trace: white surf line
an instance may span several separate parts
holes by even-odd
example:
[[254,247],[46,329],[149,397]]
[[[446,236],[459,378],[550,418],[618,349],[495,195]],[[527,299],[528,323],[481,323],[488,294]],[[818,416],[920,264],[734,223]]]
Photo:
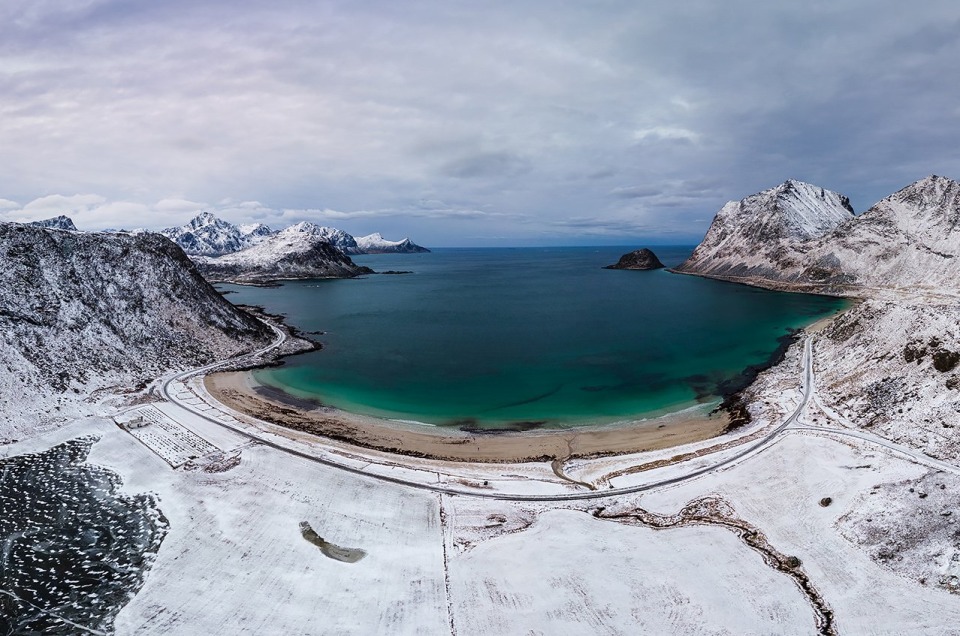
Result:
[[53,611],[42,608],[19,597],[15,594],[4,589],[0,589],[0,594],[4,594],[19,602],[29,606],[43,614],[48,615],[66,624],[85,632],[99,636],[108,636],[108,633],[89,628],[64,618]]
[[551,502],[601,499],[653,490],[679,484],[718,470],[746,458],[768,446],[782,431],[795,422],[810,399],[813,381],[811,336],[807,335],[804,342],[803,363],[803,398],[791,415],[767,435],[745,449],[718,462],[675,477],[645,484],[595,491],[546,495],[528,495],[517,493],[494,493],[460,489],[371,472],[303,451],[292,448],[212,417],[171,395],[168,388],[172,382],[256,355],[261,355],[281,345],[286,339],[284,332],[270,322],[263,321],[279,335],[274,343],[255,352],[174,375],[161,383],[160,392],[167,400],[204,419],[264,445],[301,458],[360,476],[427,491],[478,498],[511,501]]

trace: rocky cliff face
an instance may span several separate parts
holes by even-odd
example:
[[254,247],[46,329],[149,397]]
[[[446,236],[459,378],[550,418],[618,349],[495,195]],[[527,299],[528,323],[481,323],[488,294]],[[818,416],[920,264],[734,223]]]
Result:
[[0,229],[0,370],[0,439],[56,419],[58,414],[78,414],[89,408],[82,403],[112,389],[128,389],[174,369],[187,369],[263,345],[272,339],[272,330],[228,302],[201,277],[192,263],[175,244],[156,234],[133,235],[67,232],[5,222]]
[[328,242],[324,233],[315,231],[318,227],[311,224],[298,224],[280,232],[255,246],[230,254],[214,258],[194,257],[198,268],[205,278],[214,282],[233,282],[245,284],[261,284],[284,279],[345,278],[371,273],[371,269],[356,265],[348,256]]
[[870,289],[956,289],[960,280],[960,229],[960,184],[944,177],[932,176],[916,182],[881,201],[857,218],[851,215],[846,197],[803,184],[802,214],[796,214],[797,205],[784,205],[779,192],[794,181],[736,203],[727,204],[717,215],[701,245],[676,271],[776,288],[854,296],[867,295]]

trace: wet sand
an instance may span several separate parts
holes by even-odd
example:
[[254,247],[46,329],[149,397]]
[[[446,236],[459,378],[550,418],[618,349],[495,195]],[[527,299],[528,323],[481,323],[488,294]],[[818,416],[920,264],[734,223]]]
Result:
[[353,414],[332,408],[307,404],[302,400],[275,390],[265,391],[248,371],[211,374],[204,378],[205,389],[217,400],[235,410],[286,428],[378,450],[419,457],[454,461],[501,462],[540,461],[638,452],[667,448],[716,437],[727,429],[729,417],[723,412],[708,416],[686,412],[633,423],[559,430],[543,429],[520,432],[479,433],[412,423],[406,423]]

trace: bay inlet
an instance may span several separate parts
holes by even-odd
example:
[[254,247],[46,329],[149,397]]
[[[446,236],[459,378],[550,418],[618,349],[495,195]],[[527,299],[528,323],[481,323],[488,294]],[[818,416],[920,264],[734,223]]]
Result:
[[[681,410],[710,410],[743,379],[745,371],[768,363],[789,333],[847,306],[847,301],[821,296],[774,292],[663,271],[616,271],[601,269],[629,249],[625,247],[578,248],[439,249],[427,254],[365,256],[356,260],[379,271],[404,270],[412,273],[396,276],[373,275],[360,279],[287,282],[273,289],[222,285],[234,302],[263,306],[323,343],[323,349],[289,358],[283,366],[255,371],[257,382],[290,395],[363,415],[479,431],[594,426],[656,417]],[[693,247],[658,247],[653,249],[668,267],[681,263]]]

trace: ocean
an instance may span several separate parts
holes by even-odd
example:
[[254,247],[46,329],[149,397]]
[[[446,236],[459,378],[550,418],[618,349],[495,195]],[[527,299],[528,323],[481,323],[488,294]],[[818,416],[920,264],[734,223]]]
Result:
[[[523,426],[570,427],[636,420],[692,408],[711,409],[730,388],[741,384],[747,367],[766,364],[789,332],[843,309],[848,301],[820,296],[777,292],[661,271],[622,271],[602,269],[631,248],[620,247],[440,249],[428,254],[358,256],[353,259],[378,271],[400,270],[412,273],[343,280],[294,281],[272,288],[221,285],[233,303],[261,305],[324,343],[321,350],[288,358],[283,366],[255,371],[257,381],[299,397],[313,398],[350,412],[441,425],[493,428]],[[653,248],[667,267],[679,264],[691,253],[693,246]]]

